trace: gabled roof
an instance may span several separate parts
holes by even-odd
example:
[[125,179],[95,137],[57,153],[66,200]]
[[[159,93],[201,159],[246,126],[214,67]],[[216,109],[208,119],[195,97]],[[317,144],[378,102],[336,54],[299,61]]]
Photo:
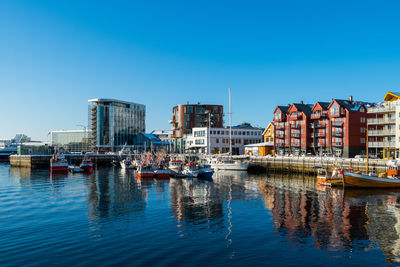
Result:
[[357,111],[359,110],[361,106],[367,107],[368,106],[375,105],[372,103],[360,101],[352,101],[340,99],[333,99],[328,108],[330,108],[333,102],[335,101],[342,107],[350,111]]
[[263,135],[265,135],[267,130],[272,126],[274,126],[274,123],[272,122],[270,122],[265,129],[262,134]]
[[400,92],[392,92],[388,91],[385,95],[383,99],[385,101],[395,101],[400,99]]
[[295,106],[297,110],[302,111],[306,116],[310,116],[312,113],[312,109],[313,105],[311,104],[305,104],[297,103],[293,103],[292,106]]
[[274,114],[278,108],[279,109],[284,113],[287,114],[289,109],[289,106],[277,106],[274,111]]
[[317,101],[313,107],[312,110],[314,110],[314,109],[318,104],[325,110],[327,110],[330,104],[330,102],[327,102]]

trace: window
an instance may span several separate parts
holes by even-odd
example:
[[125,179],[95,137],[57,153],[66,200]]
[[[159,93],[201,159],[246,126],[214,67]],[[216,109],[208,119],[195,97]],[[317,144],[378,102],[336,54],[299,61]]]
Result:
[[365,112],[365,110],[362,106],[360,109],[360,112]]
[[365,117],[361,117],[360,120],[361,123],[365,123]]
[[365,144],[365,138],[360,138],[360,140],[361,144]]
[[217,137],[216,139],[216,143],[219,143],[219,139]]
[[217,131],[218,136],[220,133],[220,131]]
[[185,113],[193,113],[193,106],[187,106],[186,110],[187,108],[187,112]]

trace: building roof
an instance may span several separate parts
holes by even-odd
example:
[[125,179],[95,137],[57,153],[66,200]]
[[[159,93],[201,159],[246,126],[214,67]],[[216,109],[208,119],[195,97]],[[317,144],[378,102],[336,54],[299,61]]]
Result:
[[232,129],[259,129],[261,128],[254,127],[249,123],[242,123],[242,124],[234,126],[232,126]]
[[269,146],[267,147],[274,146],[274,142],[262,142],[264,143],[249,144],[244,146],[247,147],[264,147]]
[[272,122],[270,122],[265,129],[262,134],[263,135],[265,135],[267,130],[269,129],[267,128],[271,128],[269,127],[274,126],[274,123]]
[[400,92],[392,92],[388,91],[385,95],[383,99],[385,101],[395,101],[400,99]]
[[362,105],[367,106],[374,105],[374,103],[365,102],[361,101],[352,101],[340,99],[332,99],[334,100],[341,106],[345,108],[350,111],[358,111]]
[[143,133],[142,132],[143,136],[152,141],[160,141],[160,139],[158,137],[151,133]]
[[124,101],[115,99],[103,98],[98,98],[96,99],[89,99],[88,102],[99,103],[111,102],[124,104],[133,105],[131,104],[136,105],[140,105],[145,106],[142,104],[140,104],[132,102]]
[[291,105],[293,105],[299,110],[303,112],[305,112],[303,113],[307,115],[305,116],[308,116],[312,114],[312,111],[313,105],[309,104],[294,103]]
[[288,112],[289,106],[277,106],[277,108],[279,108],[282,112],[287,113]]

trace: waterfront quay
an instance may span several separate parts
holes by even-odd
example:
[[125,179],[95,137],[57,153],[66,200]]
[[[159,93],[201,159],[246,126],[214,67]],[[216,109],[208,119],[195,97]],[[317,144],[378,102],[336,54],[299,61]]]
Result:
[[[274,172],[301,173],[314,174],[318,171],[316,167],[323,167],[330,171],[333,166],[338,166],[344,169],[351,169],[354,171],[366,171],[366,159],[324,157],[277,157],[250,157],[250,170],[254,170],[254,172],[259,172],[262,170],[269,172],[269,173]],[[368,170],[377,173],[386,172],[387,168],[387,160],[373,159],[368,161]]]
[[[10,155],[10,166],[15,167],[20,167],[41,168],[50,168],[50,160],[53,155]],[[111,154],[64,154],[65,158],[72,164],[79,165],[82,161],[84,157],[88,157],[98,166],[111,166],[112,161],[120,158],[124,159],[129,155],[125,154],[121,155]]]
[[[254,173],[266,172],[271,173],[271,172],[316,174],[317,170],[315,167],[322,167],[329,170],[334,166],[338,166],[344,169],[351,169],[354,171],[366,171],[366,159],[322,157],[300,157],[290,156],[261,157],[253,156],[249,157],[243,156],[233,156],[233,160],[250,160],[249,170]],[[116,155],[118,154],[66,154],[65,157],[71,164],[79,165],[85,156],[89,158],[94,162],[96,166],[102,167],[111,166],[113,161],[126,158],[129,154]],[[49,164],[51,155],[10,155],[10,166],[15,167],[45,168],[49,168]],[[368,167],[369,171],[378,173],[387,171],[387,160],[375,159],[368,160]],[[200,155],[171,154],[170,157],[183,160],[188,159],[197,159],[202,157]]]

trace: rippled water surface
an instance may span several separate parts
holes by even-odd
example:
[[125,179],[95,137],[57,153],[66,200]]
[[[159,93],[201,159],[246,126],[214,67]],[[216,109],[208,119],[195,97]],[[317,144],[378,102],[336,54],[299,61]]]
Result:
[[400,193],[389,191],[361,191],[325,190],[317,189],[313,179],[278,175],[268,176],[253,176],[240,172],[223,172],[215,174],[211,182],[195,179],[137,180],[133,174],[116,168],[97,169],[92,175],[79,174],[51,177],[48,170],[36,170],[12,168],[7,164],[0,164],[0,265],[35,265],[39,266],[58,265],[122,265],[141,266],[158,265],[209,266],[228,265],[232,266],[267,265],[326,265],[349,264],[362,266],[394,264],[400,264]]

